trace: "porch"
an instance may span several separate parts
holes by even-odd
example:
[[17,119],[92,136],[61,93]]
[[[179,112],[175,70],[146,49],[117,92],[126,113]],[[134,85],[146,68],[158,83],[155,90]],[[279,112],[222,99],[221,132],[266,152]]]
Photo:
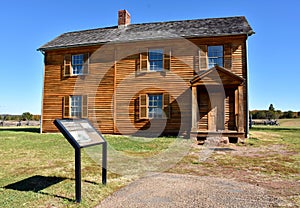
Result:
[[244,79],[222,67],[216,66],[197,75],[191,80],[192,96],[192,126],[190,134],[191,138],[197,141],[212,138],[216,140],[225,140],[233,142],[239,142],[244,140],[245,136],[245,132],[244,123],[245,123],[244,106],[243,85]]

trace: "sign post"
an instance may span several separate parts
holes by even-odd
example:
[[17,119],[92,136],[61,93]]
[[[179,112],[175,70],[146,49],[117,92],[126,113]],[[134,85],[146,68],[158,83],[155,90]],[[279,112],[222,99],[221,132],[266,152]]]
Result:
[[107,173],[107,141],[103,138],[102,134],[97,131],[87,119],[79,119],[75,120],[67,119],[55,119],[54,123],[68,141],[73,147],[75,151],[75,184],[76,202],[81,202],[81,149],[87,147],[98,145],[102,144],[102,184],[106,185]]

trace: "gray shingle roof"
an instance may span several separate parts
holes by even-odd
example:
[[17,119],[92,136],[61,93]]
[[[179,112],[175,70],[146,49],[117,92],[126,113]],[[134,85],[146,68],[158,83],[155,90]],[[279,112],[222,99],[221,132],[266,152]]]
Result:
[[147,40],[158,39],[166,39],[182,37],[185,38],[218,36],[237,35],[245,34],[250,35],[254,34],[254,32],[244,16],[238,16],[236,17],[214,18],[191,20],[163,22],[137,24],[132,24],[122,28],[118,28],[118,26],[87,30],[65,33],[57,37],[39,48],[38,50],[44,51],[54,49],[101,44],[111,42],[123,42]]

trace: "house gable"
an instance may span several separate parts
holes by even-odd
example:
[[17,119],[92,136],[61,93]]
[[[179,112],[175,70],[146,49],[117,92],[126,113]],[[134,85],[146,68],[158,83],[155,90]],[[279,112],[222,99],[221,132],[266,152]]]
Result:
[[215,66],[208,70],[204,71],[193,77],[194,78],[190,80],[191,85],[193,86],[200,85],[221,85],[219,84],[228,85],[241,85],[244,81],[245,80],[241,77],[224,68],[219,66]]

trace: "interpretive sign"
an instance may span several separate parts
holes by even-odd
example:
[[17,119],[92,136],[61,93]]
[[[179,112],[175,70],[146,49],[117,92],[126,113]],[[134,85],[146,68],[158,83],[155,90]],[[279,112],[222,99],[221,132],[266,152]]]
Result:
[[71,134],[66,136],[68,137],[67,138],[73,147],[75,144],[76,146],[81,148],[100,144],[104,143],[105,141],[101,134],[97,131],[95,129],[88,120],[84,119],[76,120],[69,120],[65,119],[67,120],[55,120],[55,124],[56,123],[61,127],[58,127],[59,129],[67,134]]
[[101,133],[97,131],[87,119],[78,119],[74,120],[70,119],[55,119],[54,123],[68,141],[75,149],[75,174],[76,182],[75,186],[76,192],[76,201],[79,202],[81,201],[81,148],[83,148],[102,144],[102,183],[106,185],[107,172],[106,167],[107,169],[107,143]]

